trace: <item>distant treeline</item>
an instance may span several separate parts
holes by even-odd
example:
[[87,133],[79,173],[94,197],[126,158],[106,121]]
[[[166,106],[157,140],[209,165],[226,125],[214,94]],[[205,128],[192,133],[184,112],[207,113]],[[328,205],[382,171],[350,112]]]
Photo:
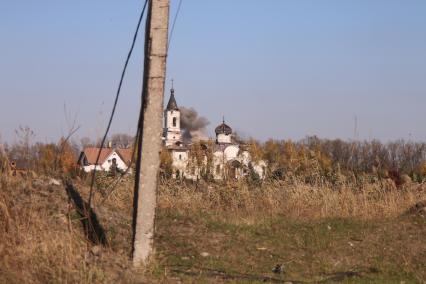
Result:
[[[17,139],[15,143],[10,144],[4,143],[0,143],[0,172],[9,171],[13,162],[13,167],[21,171],[30,171],[43,174],[61,174],[78,173],[79,168],[77,162],[79,155],[83,148],[88,147],[100,147],[100,139],[94,141],[89,138],[85,137],[78,142],[73,139],[60,138],[57,143],[52,143],[34,142],[35,133],[28,127],[20,126],[15,132]],[[108,138],[104,146],[107,147],[127,148],[133,146],[134,137],[126,134],[115,134]]]
[[377,140],[367,141],[350,141],[322,139],[312,136],[296,142],[280,140],[269,140],[263,143],[252,140],[247,142],[248,147],[254,159],[264,159],[268,165],[269,178],[276,179],[284,179],[289,176],[305,177],[307,181],[320,178],[325,178],[329,181],[341,179],[355,179],[368,176],[372,178],[391,178],[397,181],[402,175],[409,176],[413,181],[422,182],[426,177],[426,143],[400,140],[387,143],[383,143]]
[[[402,178],[408,178],[415,182],[421,182],[426,181],[426,143],[401,140],[385,143],[376,140],[368,141],[346,141],[339,139],[321,139],[315,136],[311,136],[299,141],[283,140],[269,140],[265,142],[260,142],[252,139],[244,141],[236,138],[241,145],[249,151],[254,161],[263,160],[267,163],[267,180],[287,180],[296,178],[307,183],[321,183],[328,182],[333,184],[344,182],[374,181],[391,178],[398,184]],[[78,156],[83,147],[99,146],[100,141],[92,141],[88,138],[81,139],[79,143],[71,139],[62,138],[56,143],[49,143],[33,142],[34,133],[29,127],[20,127],[16,132],[18,140],[13,144],[0,144],[0,171],[4,171],[11,161],[15,161],[18,167],[44,173],[60,172],[66,173],[78,170],[77,163]],[[107,139],[107,146],[122,148],[133,147],[134,137],[126,134],[116,134]],[[214,140],[194,143],[191,147],[191,154],[194,160],[204,161],[203,155],[211,156],[212,147],[203,147],[208,150],[202,150],[201,144],[214,144]],[[168,163],[162,162],[162,167],[171,167],[171,159],[166,159]]]

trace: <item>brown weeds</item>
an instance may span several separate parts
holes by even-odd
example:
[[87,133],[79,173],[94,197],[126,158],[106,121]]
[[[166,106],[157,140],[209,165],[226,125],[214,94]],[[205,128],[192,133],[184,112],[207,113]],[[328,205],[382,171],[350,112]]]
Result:
[[0,187],[0,283],[95,283],[112,281],[119,278],[118,271],[122,274],[123,269],[118,270],[115,261],[120,262],[121,266],[126,266],[128,261],[128,254],[115,254],[112,262],[101,261],[112,253],[110,248],[103,249],[100,257],[96,256],[96,262],[94,256],[86,249],[91,246],[87,241],[76,212],[69,210],[68,198],[64,189],[60,186],[48,185],[42,178],[35,180],[16,179],[2,180]]
[[173,209],[185,212],[191,212],[206,211],[217,214],[224,214],[228,216],[248,216],[255,217],[261,215],[281,215],[288,218],[316,219],[321,218],[358,218],[363,219],[386,218],[397,216],[415,203],[426,199],[426,185],[411,185],[399,190],[395,189],[383,189],[382,184],[369,184],[359,188],[347,186],[338,189],[325,186],[319,187],[302,184],[294,184],[272,183],[266,184],[259,188],[254,188],[244,183],[233,183],[220,185],[207,185],[203,187],[185,186],[174,184],[169,184],[161,187],[159,194],[159,207],[167,209]]
[[[4,177],[0,178],[0,283],[31,283],[68,282],[72,283],[131,282],[135,274],[130,268],[132,196],[133,192],[132,179],[123,180],[113,192],[105,197],[100,194],[95,195],[93,208],[106,230],[109,246],[92,251],[91,244],[87,241],[77,213],[70,204],[64,187],[51,185],[42,176],[34,180]],[[299,183],[269,183],[259,187],[254,187],[242,182],[215,184],[183,184],[172,181],[160,186],[158,198],[159,210],[165,212],[192,214],[207,214],[235,222],[256,222],[260,219],[274,217],[300,219],[315,219],[335,217],[369,219],[394,217],[404,212],[414,204],[426,199],[425,185],[412,185],[400,190],[385,189],[379,184],[368,184],[361,188],[353,186],[343,186],[339,188],[317,187]],[[81,183],[77,183],[76,187],[84,200],[88,199],[88,187]]]

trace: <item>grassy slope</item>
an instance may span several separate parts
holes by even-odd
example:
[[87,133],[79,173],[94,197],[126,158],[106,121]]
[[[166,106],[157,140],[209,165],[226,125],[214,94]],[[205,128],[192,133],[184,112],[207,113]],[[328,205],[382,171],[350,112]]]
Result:
[[[294,283],[342,282],[353,283],[424,283],[426,279],[426,241],[426,218],[419,216],[402,216],[398,213],[370,218],[351,217],[339,218],[334,213],[329,216],[309,217],[289,217],[290,212],[284,209],[280,215],[279,210],[256,209],[255,213],[246,210],[257,203],[268,204],[266,200],[253,199],[249,192],[234,192],[231,197],[225,194],[230,190],[225,190],[221,193],[228,202],[225,207],[218,206],[225,200],[217,199],[211,208],[198,207],[208,203],[206,197],[219,198],[208,191],[197,197],[197,193],[179,191],[160,194],[160,205],[157,218],[156,255],[148,269],[143,273],[132,270],[129,260],[131,233],[131,186],[124,184],[102,204],[99,199],[95,199],[96,210],[100,223],[104,227],[109,244],[98,252],[88,252],[79,216],[68,204],[68,198],[62,186],[51,186],[40,180],[0,182],[0,283],[119,283],[174,283],[178,282],[191,283],[258,283],[262,282],[283,283],[290,280]],[[404,199],[402,195],[391,201],[401,213],[407,209],[407,200],[425,198],[423,192]],[[276,264],[284,264],[284,274],[274,274],[271,270]],[[88,188],[81,184],[77,188],[86,201]],[[314,213],[321,208],[311,207]],[[385,195],[384,200],[390,200],[390,195]],[[376,198],[372,204],[379,204]],[[291,210],[303,207],[298,205]]]
[[[238,224],[206,215],[199,214],[190,216],[180,215],[173,212],[160,212],[158,223],[158,263],[154,275],[160,279],[182,279],[188,283],[216,282],[224,280],[239,283],[259,283],[265,280],[279,283],[287,281],[298,282],[326,282],[341,281],[349,283],[408,283],[416,283],[426,279],[426,243],[424,239],[426,232],[426,223],[423,217],[403,217],[394,219],[363,221],[348,219],[326,219],[314,221],[289,221],[283,216],[271,217],[258,222],[247,224]],[[275,275],[272,271],[276,264],[284,264],[284,273]],[[202,256],[202,252],[208,252],[208,256]]]

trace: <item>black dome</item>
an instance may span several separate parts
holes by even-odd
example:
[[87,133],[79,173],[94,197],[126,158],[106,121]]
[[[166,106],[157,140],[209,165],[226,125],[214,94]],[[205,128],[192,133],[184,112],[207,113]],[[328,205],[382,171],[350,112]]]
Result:
[[215,128],[215,131],[216,135],[221,134],[229,135],[232,134],[232,128],[223,122],[223,123]]
[[166,108],[168,110],[179,110],[179,109],[176,102],[174,94],[174,90],[172,87],[171,91],[171,95]]

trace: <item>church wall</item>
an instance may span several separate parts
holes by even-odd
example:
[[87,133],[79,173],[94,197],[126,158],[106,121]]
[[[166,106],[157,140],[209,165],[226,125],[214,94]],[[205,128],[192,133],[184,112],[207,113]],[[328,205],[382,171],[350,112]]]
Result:
[[[182,140],[180,126],[180,111],[176,110],[166,110],[165,113],[165,126],[164,130],[165,142],[166,146],[169,146],[174,144],[177,142]],[[175,125],[172,124],[175,123]]]
[[166,146],[174,145],[177,142],[181,141],[181,133],[177,132],[167,132],[166,134],[166,138],[165,142]]
[[218,134],[217,137],[217,142],[220,143],[230,143],[232,142],[231,135],[222,134]]
[[[180,132],[180,111],[176,110],[167,110],[165,114],[165,127],[170,131],[176,131]],[[176,120],[176,124],[174,127],[173,123],[173,119],[175,118]]]
[[213,153],[213,156],[212,167],[211,171],[214,179],[222,179],[223,177],[223,165],[225,160],[224,153],[221,151],[217,151]]
[[237,145],[229,145],[231,146],[226,147],[224,151],[226,161],[228,161],[237,158],[239,151],[239,146]]
[[188,152],[186,151],[179,151],[173,150],[171,151],[172,161],[172,165],[175,171],[178,170],[179,170],[180,174],[185,173],[188,163]]

